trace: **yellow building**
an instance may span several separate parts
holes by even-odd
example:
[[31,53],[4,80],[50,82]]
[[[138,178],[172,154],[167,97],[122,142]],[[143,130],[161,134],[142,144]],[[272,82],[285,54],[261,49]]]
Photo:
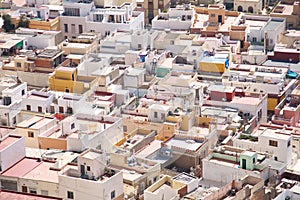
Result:
[[220,73],[224,73],[225,71],[226,66],[228,63],[229,62],[228,59],[219,58],[209,57],[204,57],[199,63],[199,71],[202,72],[207,72]]
[[[42,21],[38,19],[34,18],[33,19],[29,19],[29,27],[27,28],[43,30],[59,31],[60,29],[60,21],[59,17],[57,17],[53,19],[49,19],[48,21]],[[18,24],[20,20],[20,17],[11,17],[11,23],[14,24],[15,27],[18,27]]]
[[77,68],[67,67],[57,67],[54,72],[49,78],[49,82],[50,90],[65,92],[76,93],[83,93],[90,89],[96,82],[96,77],[90,76],[81,76],[77,74]]

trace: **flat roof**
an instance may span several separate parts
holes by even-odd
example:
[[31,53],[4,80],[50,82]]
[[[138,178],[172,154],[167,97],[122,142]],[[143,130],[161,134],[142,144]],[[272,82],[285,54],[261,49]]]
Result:
[[202,142],[196,142],[195,140],[185,139],[181,139],[173,138],[166,143],[166,144],[172,146],[172,147],[176,147],[181,149],[185,149],[193,151],[196,151],[200,146],[201,148]]
[[39,116],[35,116],[27,120],[25,120],[18,124],[17,127],[24,128],[38,129],[45,125],[54,120],[54,118],[45,117]]
[[133,181],[137,180],[143,176],[143,175],[135,171],[131,171],[124,169],[120,170],[123,172],[123,179],[126,180]]
[[5,139],[0,142],[0,151],[4,150],[4,149],[20,139],[22,138],[20,136],[16,136],[10,135],[9,136],[5,138]]
[[155,152],[161,148],[162,141],[156,140],[153,141],[139,152],[136,154],[137,156],[146,157],[150,155]]
[[45,49],[45,50],[37,55],[37,57],[46,58],[52,58],[57,56],[58,55],[64,53],[60,50],[50,49]]
[[7,191],[1,190],[0,193],[0,200],[62,200],[62,198],[58,198],[54,197],[46,196],[37,195],[29,193],[23,193],[11,191]]
[[79,60],[83,58],[85,56],[81,54],[70,54],[66,56],[66,58],[71,59],[79,59]]
[[61,66],[55,69],[57,70],[54,71],[65,71],[72,72],[76,70],[75,66],[74,68],[72,67],[65,67]]
[[171,107],[172,106],[157,104],[151,104],[153,105],[149,106],[149,109],[159,110],[168,111]]
[[[54,170],[50,170],[54,163],[41,161],[38,165],[23,176],[23,178],[29,179],[32,180],[39,180],[43,181],[50,182],[58,183],[58,175],[59,171]],[[25,165],[24,167],[26,167]]]
[[27,99],[39,100],[43,100],[47,99],[52,95],[48,93],[34,93],[34,92],[30,94],[27,96]]
[[234,91],[235,89],[235,87],[228,86],[224,85],[212,85],[210,86],[209,86],[208,90],[216,92],[226,92],[230,93]]
[[189,174],[185,173],[180,173],[180,174],[174,177],[173,179],[187,184],[188,183],[189,183],[193,180],[197,179],[197,178]]
[[274,130],[267,128],[261,133],[261,136],[264,136],[277,139],[284,140],[289,140],[292,136],[287,134],[275,132],[278,131],[282,131],[280,130]]
[[81,157],[89,159],[93,159],[91,160],[98,158],[100,155],[100,153],[92,151],[87,151],[89,152],[84,153],[81,155],[79,156]]
[[272,14],[281,15],[292,15],[293,11],[293,5],[283,4],[280,2],[275,8],[271,14],[272,17]]
[[251,105],[258,105],[261,101],[259,97],[251,97],[248,96],[244,97],[234,97],[232,101],[231,101],[232,103]]
[[15,177],[17,178],[25,176],[25,175],[36,167],[41,163],[36,160],[38,159],[24,158],[23,159],[14,165],[10,168],[3,172],[1,175],[6,176]]

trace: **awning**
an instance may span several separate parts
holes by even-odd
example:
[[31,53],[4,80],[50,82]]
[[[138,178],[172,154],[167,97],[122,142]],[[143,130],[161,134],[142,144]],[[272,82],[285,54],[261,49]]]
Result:
[[[0,48],[5,49],[10,49],[15,46],[19,43],[23,41],[21,40],[10,40],[2,44],[0,44]],[[23,43],[22,44],[23,46]]]

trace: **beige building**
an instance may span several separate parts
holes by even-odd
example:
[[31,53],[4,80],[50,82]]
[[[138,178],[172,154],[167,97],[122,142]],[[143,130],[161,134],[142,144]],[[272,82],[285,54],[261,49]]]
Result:
[[273,17],[281,17],[286,18],[287,28],[288,29],[298,29],[300,26],[300,3],[299,1],[289,0],[283,0],[281,1],[280,1],[270,14]]
[[35,116],[27,120],[22,121],[21,123],[17,124],[17,133],[25,138],[25,141],[26,147],[37,148],[41,147],[40,146],[38,137],[43,134],[45,133],[56,125],[56,119],[48,117],[40,116]]
[[262,9],[262,1],[260,0],[234,0],[234,10],[237,11],[242,12],[255,13],[259,13]]
[[70,38],[62,43],[61,49],[64,51],[64,55],[75,54],[86,55],[84,54],[97,53],[98,51],[98,46],[99,42],[98,35],[95,33],[83,33],[81,34],[75,38]]
[[166,9],[169,5],[170,0],[137,0],[137,9],[139,10],[143,10],[144,12],[145,20],[145,24],[151,24],[152,19],[160,12],[157,11],[161,10],[162,11]]

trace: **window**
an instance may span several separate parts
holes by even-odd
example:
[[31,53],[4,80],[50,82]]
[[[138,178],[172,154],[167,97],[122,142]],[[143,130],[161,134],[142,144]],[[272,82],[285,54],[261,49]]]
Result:
[[75,34],[75,24],[71,24],[71,33],[74,34]]
[[37,194],[37,192],[36,188],[29,188],[29,193],[36,194]]
[[64,24],[64,32],[67,33],[68,33],[68,24]]
[[34,132],[30,131],[28,131],[28,137],[34,137]]
[[41,195],[48,196],[48,191],[46,190],[41,190]]
[[115,190],[111,192],[111,199],[114,199],[115,197]]
[[278,142],[273,140],[269,140],[269,146],[277,147],[278,146]]
[[24,94],[25,96],[25,90],[23,89],[21,93],[23,97]]
[[82,25],[80,25],[78,26],[79,32],[80,35],[83,31],[83,29]]
[[158,178],[156,175],[153,179],[153,182],[156,182]]
[[101,14],[97,14],[95,18],[95,21],[102,22],[103,20],[103,15]]
[[138,48],[139,50],[142,49],[142,44],[138,44]]
[[74,129],[75,127],[75,123],[72,123],[71,125],[71,129]]
[[215,14],[212,14],[209,16],[214,17],[215,17]]
[[19,68],[21,68],[21,63],[20,62],[16,62],[16,66]]
[[65,8],[65,13],[63,13],[67,16],[80,16],[80,12],[79,8]]
[[54,113],[55,111],[55,110],[54,106],[50,106],[50,113]]
[[22,186],[22,191],[23,193],[27,193],[27,186]]
[[91,170],[90,166],[87,166],[87,171],[90,171]]
[[158,118],[158,113],[156,112],[154,112],[154,118]]
[[291,145],[291,141],[289,140],[287,144],[287,148],[288,147]]
[[257,42],[257,38],[255,37],[253,37],[253,42]]
[[127,132],[127,126],[124,125],[123,127],[123,131],[126,132]]
[[253,164],[255,164],[255,158],[253,158]]
[[42,107],[40,106],[38,106],[38,112],[42,112]]
[[14,116],[12,120],[14,125],[17,123],[16,119],[16,115],[15,118]]
[[74,199],[74,193],[70,191],[67,191],[67,198],[70,199]]
[[161,119],[165,119],[165,113],[161,113]]
[[67,107],[67,113],[69,114],[73,114],[73,110],[72,107]]
[[64,107],[60,106],[59,107],[59,113],[64,113]]
[[31,106],[30,105],[26,105],[26,110],[31,111]]

